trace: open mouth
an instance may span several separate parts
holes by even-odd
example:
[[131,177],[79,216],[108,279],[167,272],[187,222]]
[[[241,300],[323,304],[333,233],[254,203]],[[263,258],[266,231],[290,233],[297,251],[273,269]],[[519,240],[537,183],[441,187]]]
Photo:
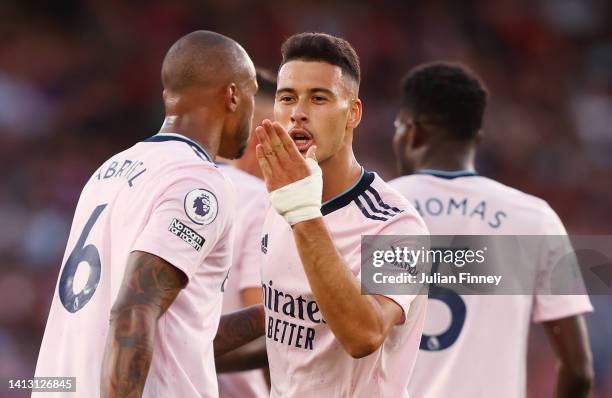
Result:
[[293,128],[295,129],[290,130],[289,134],[292,139],[295,143],[298,149],[301,153],[305,153],[308,149],[314,142],[312,135],[306,130],[298,128]]

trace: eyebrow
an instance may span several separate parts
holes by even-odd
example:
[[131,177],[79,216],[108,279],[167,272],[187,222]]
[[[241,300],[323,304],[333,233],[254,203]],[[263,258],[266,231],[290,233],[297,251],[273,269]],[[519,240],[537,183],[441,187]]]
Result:
[[[313,88],[307,89],[310,94],[317,92],[322,92],[335,97],[335,93],[332,91],[326,88],[319,88],[317,87]],[[278,89],[277,90],[276,94],[278,94],[284,92],[295,94],[297,93],[297,90],[287,87],[282,87]]]

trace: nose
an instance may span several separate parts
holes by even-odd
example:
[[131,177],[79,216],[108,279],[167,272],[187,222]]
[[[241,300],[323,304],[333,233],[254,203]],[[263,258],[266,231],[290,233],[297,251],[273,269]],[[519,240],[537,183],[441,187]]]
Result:
[[308,117],[305,108],[304,110],[304,105],[303,105],[300,100],[293,109],[291,113],[291,122],[294,124],[299,124],[304,123],[308,121]]

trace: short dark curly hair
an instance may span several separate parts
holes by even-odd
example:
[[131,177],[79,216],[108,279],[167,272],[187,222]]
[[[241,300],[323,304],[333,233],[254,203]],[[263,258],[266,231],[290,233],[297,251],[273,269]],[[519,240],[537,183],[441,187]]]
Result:
[[473,139],[481,128],[488,95],[487,90],[477,75],[464,65],[444,62],[437,62],[418,66],[411,70],[403,80],[402,85],[402,107],[411,113],[416,122],[435,125],[454,135],[460,139]]
[[277,83],[275,75],[267,69],[256,67],[256,78],[258,86],[258,95],[273,97],[275,96],[276,92]]
[[359,57],[353,47],[344,39],[324,33],[301,33],[289,37],[283,44],[281,48],[282,58],[281,66],[290,61],[294,60],[317,61],[327,62],[332,65],[339,66],[345,74],[352,77],[359,85],[361,76]]

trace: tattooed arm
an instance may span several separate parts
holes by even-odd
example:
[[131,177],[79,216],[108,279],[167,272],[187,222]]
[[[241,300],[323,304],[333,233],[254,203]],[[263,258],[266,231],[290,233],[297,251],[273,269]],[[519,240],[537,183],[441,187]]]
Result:
[[264,306],[260,304],[248,307],[222,316],[218,328],[217,334],[214,340],[214,349],[215,357],[218,357],[247,343],[261,336],[265,333]]
[[159,257],[143,252],[135,251],[130,254],[126,271],[117,299],[111,311],[110,324],[102,367],[101,383],[100,387],[101,397],[141,397],[153,355],[153,345],[157,319],[164,313],[188,281],[184,273]]

